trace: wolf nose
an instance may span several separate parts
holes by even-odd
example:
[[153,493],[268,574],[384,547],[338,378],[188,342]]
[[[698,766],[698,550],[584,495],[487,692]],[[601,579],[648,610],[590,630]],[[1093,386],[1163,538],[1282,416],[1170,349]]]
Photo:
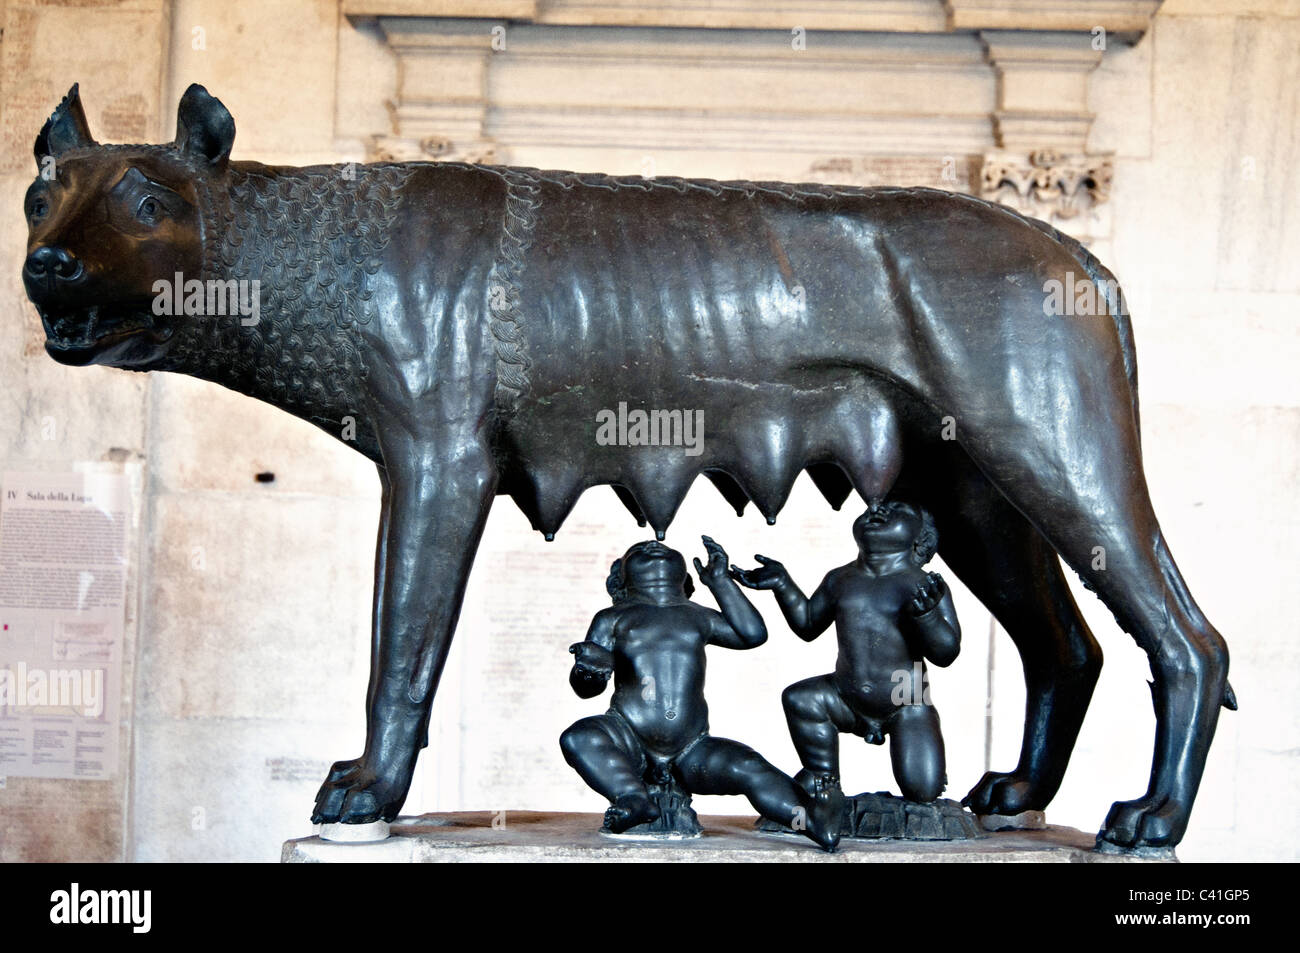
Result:
[[34,278],[46,280],[56,279],[61,280],[70,280],[81,274],[81,263],[67,250],[61,247],[41,246],[30,254],[25,265],[26,272]]

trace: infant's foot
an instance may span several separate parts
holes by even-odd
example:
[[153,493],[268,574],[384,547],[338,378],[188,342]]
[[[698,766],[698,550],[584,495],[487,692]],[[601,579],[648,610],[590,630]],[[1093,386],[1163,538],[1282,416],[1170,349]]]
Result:
[[840,840],[846,798],[837,786],[811,798],[808,808],[808,824],[806,834],[823,849],[829,852],[834,851]]
[[640,793],[619,796],[606,811],[604,817],[604,827],[613,833],[622,833],[633,827],[656,820],[662,815],[659,808],[648,795]]
[[804,833],[826,851],[833,851],[840,841],[843,826],[846,801],[838,777],[833,774],[816,774],[803,770],[795,778],[805,795],[805,806],[807,821]]

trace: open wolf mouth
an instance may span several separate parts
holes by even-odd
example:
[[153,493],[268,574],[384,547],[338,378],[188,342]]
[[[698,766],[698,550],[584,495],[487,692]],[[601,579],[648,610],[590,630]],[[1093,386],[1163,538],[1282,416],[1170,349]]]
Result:
[[112,315],[100,306],[91,306],[68,314],[53,316],[44,309],[38,308],[46,334],[46,350],[53,357],[63,363],[84,363],[118,343],[146,333],[159,343],[168,339],[173,331],[172,327],[161,324],[159,318],[148,311],[130,311]]

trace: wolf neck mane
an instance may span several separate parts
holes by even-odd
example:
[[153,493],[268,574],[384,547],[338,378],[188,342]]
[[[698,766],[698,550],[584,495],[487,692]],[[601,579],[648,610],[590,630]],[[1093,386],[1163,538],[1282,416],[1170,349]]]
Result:
[[244,326],[239,315],[186,318],[161,370],[180,372],[222,384],[318,424],[332,425],[357,412],[366,369],[357,338],[358,329],[374,320],[373,283],[410,168],[396,165],[352,165],[298,169],[230,168],[220,189],[200,187],[204,232],[204,281],[258,281],[259,318],[256,324]]

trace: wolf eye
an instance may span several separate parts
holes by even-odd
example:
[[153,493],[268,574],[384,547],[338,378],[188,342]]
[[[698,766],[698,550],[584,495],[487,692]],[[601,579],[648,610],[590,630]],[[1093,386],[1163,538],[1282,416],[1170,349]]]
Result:
[[151,196],[147,196],[141,200],[137,210],[137,217],[147,223],[153,223],[160,217],[163,212],[163,208],[156,198]]

